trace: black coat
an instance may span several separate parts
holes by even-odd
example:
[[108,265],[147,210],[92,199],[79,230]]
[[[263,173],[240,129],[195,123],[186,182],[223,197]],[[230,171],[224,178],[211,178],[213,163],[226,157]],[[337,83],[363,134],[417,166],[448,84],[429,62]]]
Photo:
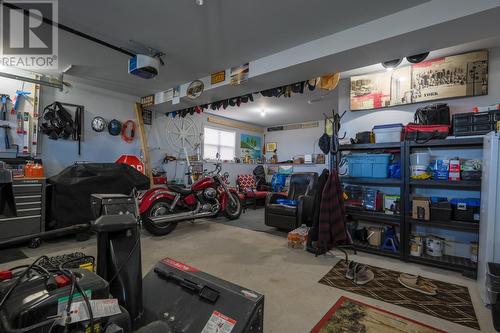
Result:
[[309,233],[309,241],[318,241],[319,225],[319,220],[320,208],[324,187],[328,179],[329,175],[329,169],[324,169],[318,179],[316,194],[314,202],[314,207],[313,209],[314,213],[312,225],[311,229]]

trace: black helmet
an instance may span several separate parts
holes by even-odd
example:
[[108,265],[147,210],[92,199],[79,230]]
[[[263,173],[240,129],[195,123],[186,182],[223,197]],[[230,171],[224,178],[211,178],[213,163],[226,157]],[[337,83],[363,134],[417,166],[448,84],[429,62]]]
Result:
[[122,124],[121,122],[115,119],[112,119],[108,124],[108,131],[110,135],[116,136],[121,134]]

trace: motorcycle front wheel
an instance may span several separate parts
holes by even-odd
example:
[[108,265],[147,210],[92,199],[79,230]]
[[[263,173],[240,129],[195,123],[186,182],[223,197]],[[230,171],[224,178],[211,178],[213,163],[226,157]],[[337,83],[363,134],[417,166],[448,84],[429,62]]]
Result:
[[143,225],[146,230],[150,233],[157,236],[161,236],[166,235],[173,231],[177,227],[177,222],[157,223],[153,222],[150,218],[151,217],[159,216],[163,215],[176,213],[175,210],[171,213],[169,210],[170,204],[171,206],[171,201],[166,199],[158,199],[155,203],[148,208],[141,216]]
[[231,192],[230,194],[234,199],[235,203],[233,204],[232,200],[228,199],[227,205],[226,208],[223,213],[226,217],[232,220],[237,219],[239,218],[242,212],[242,204],[238,194]]

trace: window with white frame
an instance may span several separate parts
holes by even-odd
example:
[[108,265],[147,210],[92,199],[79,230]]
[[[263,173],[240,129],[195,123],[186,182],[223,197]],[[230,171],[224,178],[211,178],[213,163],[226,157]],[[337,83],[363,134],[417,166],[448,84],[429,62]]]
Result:
[[216,154],[219,153],[222,160],[233,160],[235,156],[236,137],[236,133],[233,131],[229,131],[205,127],[204,132],[203,159],[216,159]]

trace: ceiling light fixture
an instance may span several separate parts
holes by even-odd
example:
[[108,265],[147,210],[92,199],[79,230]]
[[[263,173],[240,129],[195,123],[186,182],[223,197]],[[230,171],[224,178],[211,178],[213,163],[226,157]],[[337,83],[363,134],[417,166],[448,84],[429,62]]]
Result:
[[408,61],[409,62],[413,64],[421,62],[426,59],[429,54],[429,52],[424,52],[426,53],[416,54],[418,55],[407,56],[406,58]]
[[260,113],[261,117],[265,117],[266,116],[266,112],[265,109],[261,109]]
[[204,0],[195,0],[196,5],[201,6],[205,5],[204,4]]
[[395,60],[386,61],[381,63],[383,67],[390,71],[397,67],[402,61],[402,59],[393,59]]

